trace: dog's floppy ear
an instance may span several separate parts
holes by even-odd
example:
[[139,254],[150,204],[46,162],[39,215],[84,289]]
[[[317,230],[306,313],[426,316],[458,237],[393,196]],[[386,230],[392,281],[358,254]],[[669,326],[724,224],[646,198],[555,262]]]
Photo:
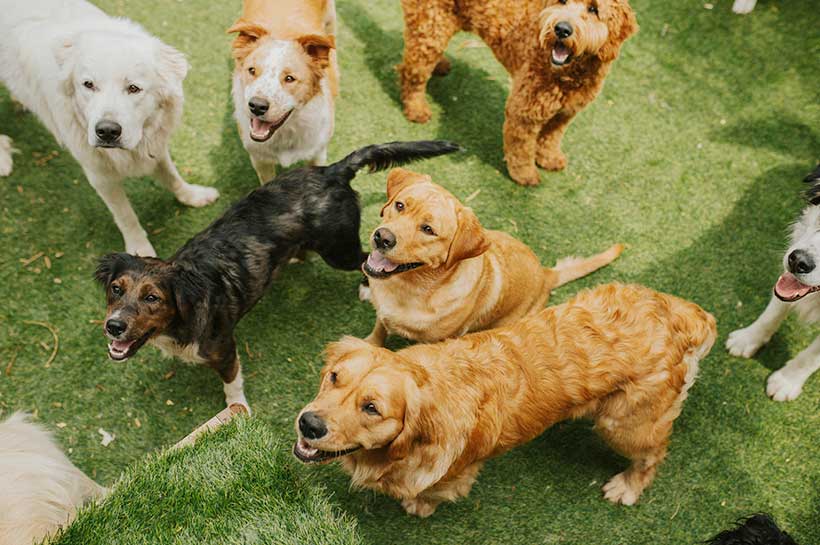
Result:
[[183,97],[183,81],[187,75],[189,69],[189,65],[184,55],[174,48],[158,40],[157,51],[157,72],[163,84],[160,92],[161,98],[161,102],[165,105],[177,106],[181,109]]
[[199,273],[185,267],[176,266],[173,271],[172,280],[172,290],[178,314],[182,321],[189,321],[192,317],[198,303],[204,300],[207,296],[207,291],[205,278]]
[[396,196],[408,187],[418,183],[428,182],[432,182],[432,178],[428,175],[418,173],[402,168],[394,168],[388,173],[386,190],[387,194],[387,201],[380,211],[380,216],[383,216],[385,209],[391,205]]
[[405,400],[405,410],[403,427],[401,432],[390,444],[388,450],[388,457],[392,460],[398,460],[407,457],[414,444],[431,439],[430,435],[434,430],[429,429],[431,423],[423,401],[421,389],[429,380],[429,374],[426,369],[415,363],[407,360],[394,353],[394,357],[398,360],[395,364],[405,371],[407,379],[404,390]]
[[74,66],[73,56],[76,48],[74,37],[67,37],[58,44],[54,50],[54,57],[59,70],[59,89],[67,96],[73,96],[75,91],[73,78]]
[[450,268],[458,262],[462,260],[478,256],[484,253],[489,248],[490,243],[487,239],[485,231],[472,209],[463,206],[458,212],[458,225],[449,249],[445,265],[446,268]]
[[237,62],[241,62],[245,57],[251,53],[257,41],[268,34],[268,30],[261,25],[239,19],[225,32],[229,34],[234,33],[239,33],[232,43],[232,50],[234,58]]
[[121,274],[125,269],[133,268],[138,262],[139,258],[126,253],[110,253],[103,256],[98,260],[98,264],[94,274],[94,279],[103,286],[107,286]]
[[615,60],[619,53],[621,45],[638,30],[638,25],[634,12],[628,2],[628,0],[612,0],[610,10],[610,14],[607,21],[608,33],[608,37],[606,42],[597,53],[598,58],[603,62],[611,62]]
[[330,50],[335,48],[335,38],[332,36],[325,36],[313,34],[303,35],[295,40],[302,46],[305,51],[320,67],[324,68],[328,66],[329,60]]

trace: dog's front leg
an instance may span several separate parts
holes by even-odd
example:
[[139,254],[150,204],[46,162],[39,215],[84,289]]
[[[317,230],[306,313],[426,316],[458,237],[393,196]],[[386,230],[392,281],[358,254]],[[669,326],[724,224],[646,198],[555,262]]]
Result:
[[257,157],[252,153],[250,153],[251,162],[253,167],[256,172],[260,182],[260,184],[264,184],[272,180],[276,175],[276,163],[272,160],[265,159]]
[[791,310],[792,305],[782,301],[773,294],[767,307],[754,323],[747,327],[731,332],[726,342],[726,346],[731,355],[748,358],[755,354],[760,347],[768,342]]
[[156,253],[148,239],[147,234],[141,226],[124,190],[121,180],[111,180],[86,169],[86,176],[89,182],[107,206],[115,222],[121,233],[125,243],[126,251],[131,254],[146,257],[155,257]]
[[787,363],[784,367],[770,375],[767,384],[767,393],[774,401],[791,401],[798,397],[806,380],[820,368],[820,336],[812,342],[812,344]]
[[561,150],[561,142],[565,131],[575,114],[558,113],[542,126],[537,139],[536,164],[542,168],[552,171],[559,171],[564,169],[567,165],[567,161],[566,157]]
[[178,201],[188,206],[195,207],[202,207],[212,203],[219,197],[219,193],[215,188],[197,185],[189,184],[183,180],[171,158],[168,150],[165,150],[163,157],[160,159],[155,170],[155,176],[163,186],[174,194]]
[[504,156],[510,176],[515,182],[521,185],[538,185],[540,181],[538,172],[535,166],[536,138],[541,125],[524,117],[516,115],[509,107],[507,112],[504,124]]
[[218,372],[223,382],[223,388],[225,396],[226,406],[229,407],[234,404],[239,404],[244,406],[248,410],[248,414],[251,414],[251,410],[244,393],[244,384],[240,360],[236,348],[235,341],[231,339],[230,344],[217,351],[214,358],[210,360],[210,366]]
[[375,346],[383,347],[388,334],[388,332],[382,321],[377,317],[372,332],[363,340]]

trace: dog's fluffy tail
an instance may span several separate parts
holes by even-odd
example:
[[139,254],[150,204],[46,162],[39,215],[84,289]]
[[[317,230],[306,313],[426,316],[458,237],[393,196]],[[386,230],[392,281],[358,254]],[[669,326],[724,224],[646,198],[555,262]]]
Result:
[[394,142],[367,146],[353,152],[340,161],[327,167],[332,174],[347,182],[353,179],[360,169],[367,167],[373,172],[402,165],[417,160],[434,157],[463,150],[458,144],[449,141],[435,140],[433,141],[422,141]]
[[45,429],[29,421],[29,416],[23,413],[16,413],[0,424],[0,544],[24,544],[39,543],[46,535],[53,534],[59,527],[67,525],[74,518],[76,511],[85,501],[103,497],[107,492],[71,463]]
[[596,255],[589,257],[570,257],[564,258],[558,261],[555,266],[547,270],[551,273],[557,274],[557,283],[552,287],[556,288],[589,274],[607,265],[616,259],[622,252],[624,248],[623,244],[618,243],[612,246],[605,251]]

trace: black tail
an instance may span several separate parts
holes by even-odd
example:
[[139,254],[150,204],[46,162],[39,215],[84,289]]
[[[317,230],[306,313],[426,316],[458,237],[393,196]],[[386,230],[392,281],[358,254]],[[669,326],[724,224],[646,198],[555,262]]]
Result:
[[434,157],[462,150],[459,145],[449,141],[438,140],[434,141],[424,141],[394,142],[367,146],[353,152],[340,161],[327,167],[331,174],[338,177],[346,182],[352,180],[360,169],[367,167],[373,172],[405,164],[417,160]]

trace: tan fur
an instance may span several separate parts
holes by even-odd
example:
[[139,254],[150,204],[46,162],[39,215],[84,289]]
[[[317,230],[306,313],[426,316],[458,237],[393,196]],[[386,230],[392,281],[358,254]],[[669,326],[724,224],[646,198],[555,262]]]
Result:
[[[430,120],[431,112],[425,96],[426,85],[435,68],[438,73],[446,73],[449,64],[443,54],[451,37],[460,30],[475,32],[484,40],[512,77],[512,88],[507,101],[504,129],[504,153],[510,175],[518,184],[533,185],[540,182],[535,164],[549,170],[562,170],[568,163],[559,146],[564,132],[574,116],[597,96],[622,43],[638,29],[635,16],[627,0],[567,0],[565,5],[557,0],[402,0],[405,19],[405,45],[403,62],[399,68],[404,112],[409,120],[422,123]],[[570,22],[575,32],[565,43],[572,51],[574,60],[562,67],[552,65],[550,58],[555,41],[554,26],[559,21]],[[592,5],[598,9],[597,15],[588,11]]]
[[[503,232],[484,229],[473,212],[428,176],[401,169],[395,169],[389,174],[387,189],[388,201],[382,209],[382,226],[396,235],[397,245],[382,254],[395,263],[425,263],[422,267],[383,278],[370,278],[371,301],[377,311],[377,321],[368,341],[381,346],[389,332],[417,341],[433,342],[475,331],[505,325],[544,307],[552,289],[604,266],[617,258],[624,247],[618,243],[605,252],[587,259],[562,260],[555,268],[544,268],[535,254],[525,244]],[[429,236],[419,229],[425,223],[433,228],[437,236]],[[397,200],[406,207],[400,212],[395,209]]]
[[[653,479],[658,465],[665,457],[672,427],[697,371],[698,361],[707,355],[716,337],[715,318],[693,303],[640,286],[611,284],[582,292],[568,302],[527,317],[509,326],[431,345],[416,345],[394,353],[350,337],[328,346],[319,394],[302,412],[311,411],[323,420],[328,430],[324,436],[306,442],[309,446],[329,453],[360,447],[341,459],[355,486],[372,488],[401,500],[408,513],[429,516],[441,501],[451,501],[467,495],[484,461],[532,439],[561,420],[585,417],[594,420],[596,429],[612,448],[632,461],[630,467],[603,486],[607,500],[632,505]],[[374,403],[378,415],[362,410],[367,403]]]

